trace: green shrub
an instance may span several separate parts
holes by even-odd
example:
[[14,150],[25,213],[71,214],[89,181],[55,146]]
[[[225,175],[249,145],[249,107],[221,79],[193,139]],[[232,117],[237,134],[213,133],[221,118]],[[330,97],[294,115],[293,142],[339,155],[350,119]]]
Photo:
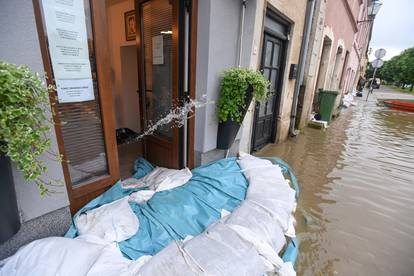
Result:
[[240,124],[243,119],[242,117],[243,113],[241,111],[246,108],[245,104],[246,92],[249,86],[252,86],[253,90],[253,99],[259,101],[263,101],[267,99],[268,93],[269,82],[260,72],[246,68],[232,68],[224,71],[223,78],[221,84],[220,98],[218,104],[218,114],[219,122],[226,122],[230,119]]
[[47,182],[40,177],[47,171],[44,161],[38,158],[50,147],[50,138],[48,137],[51,123],[46,113],[49,107],[49,101],[48,90],[38,74],[34,74],[25,66],[18,66],[0,61],[0,153],[9,156],[17,165],[22,172],[26,180],[34,182],[37,185],[42,196],[49,192],[47,185],[53,185],[54,181]]

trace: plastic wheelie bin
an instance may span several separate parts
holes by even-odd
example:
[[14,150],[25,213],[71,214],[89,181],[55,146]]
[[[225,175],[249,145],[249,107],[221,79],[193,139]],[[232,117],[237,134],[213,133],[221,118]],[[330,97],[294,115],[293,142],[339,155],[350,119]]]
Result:
[[321,116],[321,120],[329,122],[331,121],[337,96],[338,96],[339,92],[338,91],[334,91],[320,90],[319,93],[319,113]]

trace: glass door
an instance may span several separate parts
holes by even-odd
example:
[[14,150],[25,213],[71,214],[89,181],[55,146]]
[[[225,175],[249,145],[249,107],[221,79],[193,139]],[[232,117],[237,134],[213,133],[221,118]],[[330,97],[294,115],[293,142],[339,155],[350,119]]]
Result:
[[48,76],[48,83],[56,86],[56,92],[49,95],[54,113],[54,120],[59,150],[63,157],[62,165],[72,213],[76,211],[90,200],[102,193],[119,179],[119,166],[116,145],[112,106],[112,95],[109,64],[105,1],[95,0],[78,0],[70,1],[48,0],[36,0],[34,3],[38,25],[39,36],[45,69]]
[[[162,0],[145,0],[147,1],[136,0],[137,24],[137,33],[139,64],[139,84],[145,131],[160,119],[165,118],[173,107],[178,105],[183,92],[180,88],[179,69],[180,47],[178,22],[180,1]],[[173,123],[168,123],[156,129],[153,134],[146,137],[144,144],[144,155],[151,162],[157,165],[162,166],[176,168],[180,167],[180,156],[179,149],[181,135],[180,130],[175,127]]]

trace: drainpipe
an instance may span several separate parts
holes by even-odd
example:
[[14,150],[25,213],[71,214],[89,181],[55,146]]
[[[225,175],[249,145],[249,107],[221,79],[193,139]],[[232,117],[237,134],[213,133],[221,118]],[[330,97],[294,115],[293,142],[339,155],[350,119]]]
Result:
[[[245,18],[245,12],[246,8],[247,0],[242,0],[242,5],[241,18],[239,36],[239,50],[237,63],[237,67],[239,68],[241,67],[241,63],[243,47],[243,34]],[[227,149],[225,153],[225,158],[227,158],[229,154],[230,149]]]
[[242,10],[240,27],[239,40],[239,55],[237,65],[237,67],[241,68],[241,63],[243,47],[243,34],[245,18],[245,12],[246,8],[247,0],[242,0]]
[[293,100],[291,113],[291,117],[289,129],[290,136],[296,136],[297,134],[295,130],[295,123],[297,115],[297,108],[300,88],[303,84],[304,76],[304,72],[306,61],[306,57],[308,49],[311,30],[314,13],[315,3],[316,5],[316,0],[308,0],[307,6],[305,23],[304,30],[304,35],[302,41],[300,53],[298,73],[298,78],[295,84]]

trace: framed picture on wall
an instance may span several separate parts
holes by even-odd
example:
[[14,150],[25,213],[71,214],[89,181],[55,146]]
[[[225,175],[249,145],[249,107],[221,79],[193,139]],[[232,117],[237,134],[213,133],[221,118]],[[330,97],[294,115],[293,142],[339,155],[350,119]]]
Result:
[[136,27],[135,14],[135,10],[131,10],[124,13],[124,17],[125,31],[126,41],[130,41],[135,40],[136,36]]

